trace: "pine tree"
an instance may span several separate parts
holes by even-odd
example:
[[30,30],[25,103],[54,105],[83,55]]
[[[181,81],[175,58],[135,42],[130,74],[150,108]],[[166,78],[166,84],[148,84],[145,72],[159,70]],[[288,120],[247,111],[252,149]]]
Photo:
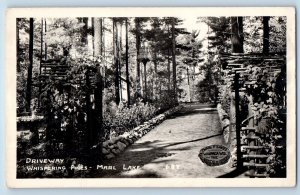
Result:
[[196,72],[196,68],[200,62],[203,62],[204,60],[201,55],[201,51],[200,50],[202,47],[202,40],[197,40],[197,39],[199,35],[199,31],[192,31],[191,33],[183,36],[181,36],[181,38],[178,42],[177,46],[180,50],[181,51],[181,55],[179,57],[179,63],[184,64],[182,65],[187,65],[186,69],[187,81],[188,85],[189,101],[194,101],[195,99],[194,89]]
[[209,29],[208,42],[209,42],[208,49],[213,50],[211,49],[215,49],[220,53],[225,53],[229,51],[230,46],[228,43],[231,36],[230,27],[230,18],[226,17],[206,17],[204,18],[198,18],[200,22],[203,22],[207,24]]

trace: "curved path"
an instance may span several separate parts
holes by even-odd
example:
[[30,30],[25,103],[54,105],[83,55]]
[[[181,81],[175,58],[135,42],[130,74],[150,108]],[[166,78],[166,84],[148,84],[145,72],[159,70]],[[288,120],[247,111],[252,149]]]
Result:
[[234,170],[227,164],[214,167],[207,166],[201,162],[198,156],[200,149],[208,145],[217,144],[225,145],[222,135],[220,123],[216,109],[207,105],[199,104],[186,104],[182,110],[176,113],[167,119],[129,147],[121,154],[113,159],[105,162],[101,165],[99,165],[99,169],[93,172],[92,177],[165,177],[219,177]]

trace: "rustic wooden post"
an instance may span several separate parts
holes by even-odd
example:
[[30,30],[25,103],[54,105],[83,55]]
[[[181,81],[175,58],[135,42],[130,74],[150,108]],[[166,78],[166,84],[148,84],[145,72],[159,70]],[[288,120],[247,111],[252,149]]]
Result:
[[240,126],[241,120],[240,122],[239,104],[239,98],[240,100],[239,93],[239,73],[235,72],[234,84],[235,94],[235,106],[236,124],[236,138],[237,156],[237,167],[238,169],[242,169],[243,163],[242,165],[241,147],[241,139],[240,130]]

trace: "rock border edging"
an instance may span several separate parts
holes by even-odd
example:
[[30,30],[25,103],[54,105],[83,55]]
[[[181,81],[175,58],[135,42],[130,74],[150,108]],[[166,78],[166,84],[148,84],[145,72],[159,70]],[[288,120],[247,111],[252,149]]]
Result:
[[135,128],[128,132],[123,133],[123,134],[103,142],[102,149],[102,153],[105,159],[111,159],[115,157],[122,152],[129,146],[131,145],[140,138],[142,137],[159,124],[164,121],[167,117],[183,108],[183,105],[180,105],[170,109],[163,113],[158,115]]

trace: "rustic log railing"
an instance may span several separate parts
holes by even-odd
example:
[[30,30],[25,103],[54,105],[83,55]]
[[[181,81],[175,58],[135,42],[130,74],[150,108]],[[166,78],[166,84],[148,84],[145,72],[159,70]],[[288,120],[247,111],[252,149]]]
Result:
[[[255,85],[255,81],[246,79],[247,77],[247,66],[250,65],[255,66],[272,73],[284,71],[286,62],[285,55],[281,54],[274,54],[266,56],[262,54],[222,54],[220,59],[223,70],[223,76],[227,79],[223,83],[231,82],[232,89],[231,93],[234,94],[235,103],[236,125],[235,123],[236,128],[237,164],[237,168],[243,167],[247,168],[245,175],[249,177],[256,177],[261,178],[270,177],[267,170],[270,170],[271,166],[268,161],[270,155],[267,151],[272,150],[265,144],[266,140],[265,134],[258,131],[258,122],[254,116],[252,96],[247,98],[250,99],[248,106],[248,117],[242,121],[241,119],[240,100],[240,95],[244,95],[247,87],[252,87]],[[282,135],[277,134],[275,139],[282,139]],[[287,104],[283,101],[283,108]],[[279,145],[278,147],[285,147]]]

